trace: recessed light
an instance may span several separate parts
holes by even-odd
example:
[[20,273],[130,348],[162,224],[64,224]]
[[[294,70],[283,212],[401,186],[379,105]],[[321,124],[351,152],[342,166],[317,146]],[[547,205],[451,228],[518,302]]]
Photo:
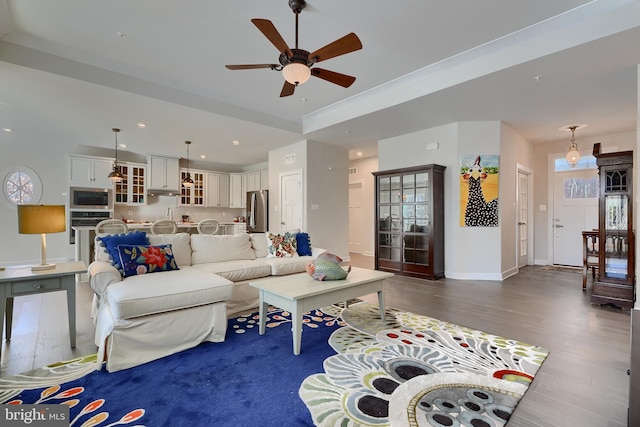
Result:
[[140,123],[137,123],[137,127],[142,128],[146,128],[147,126],[147,124],[142,122],[138,122]]
[[123,143],[121,143],[120,142],[119,147],[123,148],[127,148],[127,145]]
[[345,132],[346,134],[350,134],[352,132],[350,130],[346,130]]
[[15,130],[11,128],[3,128],[1,129],[5,132],[12,132]]
[[238,140],[234,140],[232,141],[233,145],[238,146],[240,143],[240,141]]
[[202,154],[204,155],[200,155],[201,160],[202,159],[206,159],[206,155]]
[[116,34],[121,38],[126,38],[127,36],[127,34],[123,32],[118,31]]
[[304,102],[308,101],[308,99],[304,97],[300,99],[302,100],[300,101]]

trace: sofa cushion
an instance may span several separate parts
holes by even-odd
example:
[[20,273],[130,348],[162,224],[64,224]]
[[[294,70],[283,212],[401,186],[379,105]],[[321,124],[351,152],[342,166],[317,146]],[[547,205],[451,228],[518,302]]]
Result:
[[152,245],[156,245],[171,244],[173,253],[177,264],[181,267],[192,265],[192,254],[190,234],[188,233],[177,233],[175,234],[170,234],[148,235],[149,243]]
[[238,282],[248,280],[269,276],[271,273],[271,266],[262,260],[236,260],[234,261],[229,261],[210,263],[198,264],[194,264],[194,268],[200,269],[209,273],[214,273],[234,282]]
[[170,271],[179,269],[174,257],[171,244],[157,246],[149,245],[118,245],[118,251],[123,271],[123,276],[128,277],[136,275],[151,273]]
[[306,266],[315,259],[311,256],[300,256],[296,257],[276,257],[266,258],[262,261],[270,265],[271,271],[271,275],[275,276],[292,274],[297,273],[304,272]]
[[295,234],[296,240],[296,249],[299,256],[311,256],[312,252],[310,238],[309,234],[304,232],[299,232]]
[[268,254],[268,249],[266,237],[266,233],[251,233],[249,235],[251,239],[251,244],[255,254],[255,258],[265,258]]
[[267,258],[274,257],[294,257],[298,256],[296,250],[296,243],[295,234],[287,232],[282,234],[270,232],[266,234],[268,250]]
[[120,282],[112,284],[107,288],[105,295],[114,319],[128,319],[153,314],[223,301],[232,298],[233,283],[221,277],[192,267],[186,267],[180,270],[169,271],[162,274],[150,274],[131,276]]
[[252,260],[256,258],[253,249],[252,251],[250,236],[244,232],[243,234],[227,235],[214,235],[194,234],[191,236],[192,260],[192,265],[207,263],[211,263],[236,260]]
[[149,243],[148,239],[144,231],[135,231],[121,234],[97,236],[95,241],[105,248],[109,255],[108,261],[123,274],[123,272],[117,247],[119,245],[148,245]]

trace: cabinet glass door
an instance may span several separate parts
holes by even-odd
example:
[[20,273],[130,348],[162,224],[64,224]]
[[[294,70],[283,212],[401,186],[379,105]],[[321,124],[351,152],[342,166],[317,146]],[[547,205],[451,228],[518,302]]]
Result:
[[379,211],[378,214],[378,235],[379,259],[394,261],[401,261],[401,230],[401,207],[400,176],[379,177],[378,188]]
[[428,186],[429,188],[429,177],[428,173],[418,173],[416,174],[407,174],[403,175],[402,186],[402,210],[403,232],[403,262],[410,263],[425,265],[429,265],[429,203],[430,205]]
[[627,229],[628,219],[628,195],[624,194],[615,194],[611,195],[605,195],[605,256],[604,260],[605,264],[604,276],[608,278],[625,280],[629,278],[629,268],[628,259],[629,243],[628,241],[629,233]]

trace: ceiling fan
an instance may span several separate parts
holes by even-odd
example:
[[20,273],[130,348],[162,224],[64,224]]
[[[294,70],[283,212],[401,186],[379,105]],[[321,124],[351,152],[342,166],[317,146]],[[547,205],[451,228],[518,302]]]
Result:
[[325,69],[313,67],[316,63],[361,49],[362,45],[356,34],[351,33],[311,53],[298,47],[298,16],[304,8],[306,4],[305,0],[289,0],[289,6],[295,14],[295,48],[290,49],[271,21],[264,19],[251,19],[252,22],[280,52],[279,64],[263,64],[225,65],[229,70],[241,70],[267,68],[278,71],[282,71],[285,82],[279,97],[293,96],[296,85],[306,82],[311,75],[346,88],[351,86],[357,78]]

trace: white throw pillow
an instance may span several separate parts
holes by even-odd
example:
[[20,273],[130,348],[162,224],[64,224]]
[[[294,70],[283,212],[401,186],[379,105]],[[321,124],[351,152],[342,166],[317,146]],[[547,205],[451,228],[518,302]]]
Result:
[[177,233],[175,234],[168,234],[152,235],[150,234],[147,236],[151,245],[158,246],[164,244],[171,244],[174,257],[178,266],[178,267],[189,266],[192,264],[192,251],[190,241],[190,233]]
[[252,248],[249,234],[243,233],[232,235],[215,235],[195,234],[191,235],[192,261],[193,265],[205,263],[239,260],[255,259],[255,254]]
[[266,237],[266,233],[252,233],[248,235],[251,237],[251,241],[252,247],[255,253],[256,258],[263,258],[267,257],[268,253],[268,249]]

